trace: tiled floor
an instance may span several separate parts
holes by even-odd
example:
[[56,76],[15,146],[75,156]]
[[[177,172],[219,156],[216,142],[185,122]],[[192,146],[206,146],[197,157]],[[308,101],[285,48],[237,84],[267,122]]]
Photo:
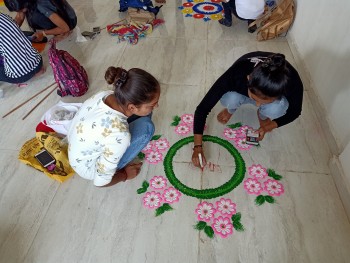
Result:
[[[194,211],[199,201],[193,197],[182,196],[180,202],[174,205],[175,210],[155,218],[154,212],[144,208],[136,191],[144,180],[148,180],[155,175],[165,175],[162,164],[155,165],[145,164],[139,177],[132,181],[109,188],[100,189],[77,176],[62,184],[55,182],[39,172],[19,162],[17,156],[21,145],[27,140],[34,137],[35,127],[44,111],[61,99],[53,94],[25,120],[21,120],[23,115],[43,97],[43,94],[1,121],[0,128],[0,262],[66,263],[71,262],[128,262],[132,263],[181,262],[241,262],[245,263],[266,262],[349,262],[350,225],[327,165],[329,155],[324,136],[309,101],[308,93],[306,88],[302,115],[297,121],[266,136],[260,147],[241,153],[247,166],[258,163],[274,169],[284,176],[285,194],[277,198],[277,204],[265,204],[260,207],[254,204],[254,196],[247,195],[242,184],[224,197],[233,199],[241,213],[245,232],[236,232],[226,239],[219,238],[210,239],[203,233],[193,229],[196,219]],[[153,113],[157,132],[173,144],[180,139],[170,124],[174,115],[194,112],[196,106],[213,83],[240,55],[255,50],[264,50],[284,53],[289,61],[296,66],[288,44],[285,39],[266,42],[256,42],[254,36],[247,33],[246,23],[235,20],[233,28],[224,28],[215,21],[205,22],[183,17],[177,8],[182,2],[169,0],[159,14],[167,22],[134,46],[119,42],[104,31],[96,39],[83,43],[74,43],[74,37],[58,44],[58,48],[67,50],[81,62],[88,72],[91,84],[89,92],[81,98],[63,98],[67,102],[81,102],[96,92],[107,87],[103,80],[104,72],[110,65],[121,66],[125,68],[140,67],[150,72],[160,80],[162,88],[160,107]],[[208,159],[220,165],[222,172],[200,172],[189,167],[191,152],[189,146],[178,153],[174,162],[174,169],[178,177],[192,187],[203,188],[215,187],[228,180],[233,171],[232,158],[221,148],[209,145]],[[84,1],[70,0],[76,10],[81,31],[90,30],[95,26],[103,26],[121,19],[116,0],[90,0]],[[45,75],[28,83],[27,87],[22,88],[12,85],[1,83],[6,98],[1,99],[0,110],[1,116],[53,81],[52,71],[49,67]],[[249,107],[238,110],[231,122],[239,121],[257,127],[256,112],[254,108]],[[224,127],[218,124],[215,118],[220,109],[218,104],[208,118],[208,134],[221,137]],[[42,55],[47,66],[47,50]]]

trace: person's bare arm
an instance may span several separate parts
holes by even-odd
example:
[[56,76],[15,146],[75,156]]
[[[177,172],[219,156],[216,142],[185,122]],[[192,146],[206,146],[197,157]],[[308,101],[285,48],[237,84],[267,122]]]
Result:
[[57,13],[53,13],[53,14],[49,16],[49,19],[58,27],[52,28],[54,29],[45,30],[37,32],[34,34],[36,41],[40,42],[43,39],[44,35],[62,35],[67,34],[70,30],[69,26],[68,25]]
[[25,12],[23,12],[19,11],[19,13],[18,11],[14,19],[14,20],[19,27],[21,27],[24,21],[25,17]]

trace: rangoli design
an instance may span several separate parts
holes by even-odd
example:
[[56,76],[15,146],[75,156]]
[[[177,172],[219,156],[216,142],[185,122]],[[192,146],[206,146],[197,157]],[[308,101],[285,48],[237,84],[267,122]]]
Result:
[[223,8],[220,0],[213,0],[209,1],[199,0],[188,0],[180,6],[178,7],[185,16],[186,17],[190,17],[196,19],[200,19],[206,22],[210,20],[220,20],[223,16],[222,17]]
[[[224,196],[237,187],[241,185],[247,194],[255,196],[255,204],[259,206],[265,203],[275,204],[277,198],[284,193],[284,185],[279,181],[283,178],[272,169],[267,169],[261,164],[252,164],[247,169],[247,177],[245,161],[238,150],[245,151],[251,149],[252,146],[245,143],[246,131],[252,127],[238,123],[228,125],[223,130],[223,135],[224,139],[215,136],[203,135],[203,141],[207,143],[215,143],[226,149],[233,158],[235,163],[234,172],[230,179],[222,185],[216,188],[200,189],[195,189],[188,186],[183,183],[176,177],[173,167],[173,160],[179,149],[194,142],[194,136],[189,136],[181,139],[171,145],[167,139],[161,137],[161,135],[155,135],[147,146],[142,150],[141,157],[151,164],[157,164],[163,161],[165,176],[161,175],[155,175],[148,181],[143,182],[141,188],[137,189],[137,194],[143,194],[142,203],[144,207],[151,210],[155,210],[156,217],[174,209],[172,206],[179,201],[183,195],[199,199],[199,202],[194,211],[197,222],[194,226],[195,229],[202,231],[210,238],[216,237],[227,238],[236,231],[244,231],[244,227],[241,222],[242,214],[238,212],[236,203]],[[174,117],[171,126],[175,126],[174,132],[182,136],[192,132],[194,118],[193,114],[182,114],[184,115]],[[220,166],[209,162],[203,170],[221,172]],[[213,200],[211,203],[207,200]]]
[[164,138],[161,139],[161,135],[154,135],[152,139],[141,152],[138,156],[141,159],[143,159],[150,164],[156,164],[162,161],[163,161],[163,154],[169,147],[169,142],[168,140]]

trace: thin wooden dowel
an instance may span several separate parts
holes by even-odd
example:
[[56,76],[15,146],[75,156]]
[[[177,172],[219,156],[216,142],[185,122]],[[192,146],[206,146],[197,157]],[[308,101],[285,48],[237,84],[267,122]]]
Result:
[[54,89],[49,92],[46,96],[33,107],[22,119],[23,120],[28,116],[42,103],[49,95],[55,91],[57,87],[54,88]]
[[18,109],[31,100],[37,96],[51,87],[55,84],[57,83],[55,82],[53,83],[47,87],[37,93],[27,100],[16,107],[1,117],[4,118]]

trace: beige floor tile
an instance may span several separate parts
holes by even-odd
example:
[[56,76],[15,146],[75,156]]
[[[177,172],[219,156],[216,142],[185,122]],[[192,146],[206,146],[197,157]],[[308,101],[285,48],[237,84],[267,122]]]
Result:
[[17,160],[18,151],[0,149],[0,156],[1,167],[0,176],[0,256],[1,262],[23,262],[26,255],[49,208],[59,186],[59,183],[55,182],[33,169],[26,166]]

